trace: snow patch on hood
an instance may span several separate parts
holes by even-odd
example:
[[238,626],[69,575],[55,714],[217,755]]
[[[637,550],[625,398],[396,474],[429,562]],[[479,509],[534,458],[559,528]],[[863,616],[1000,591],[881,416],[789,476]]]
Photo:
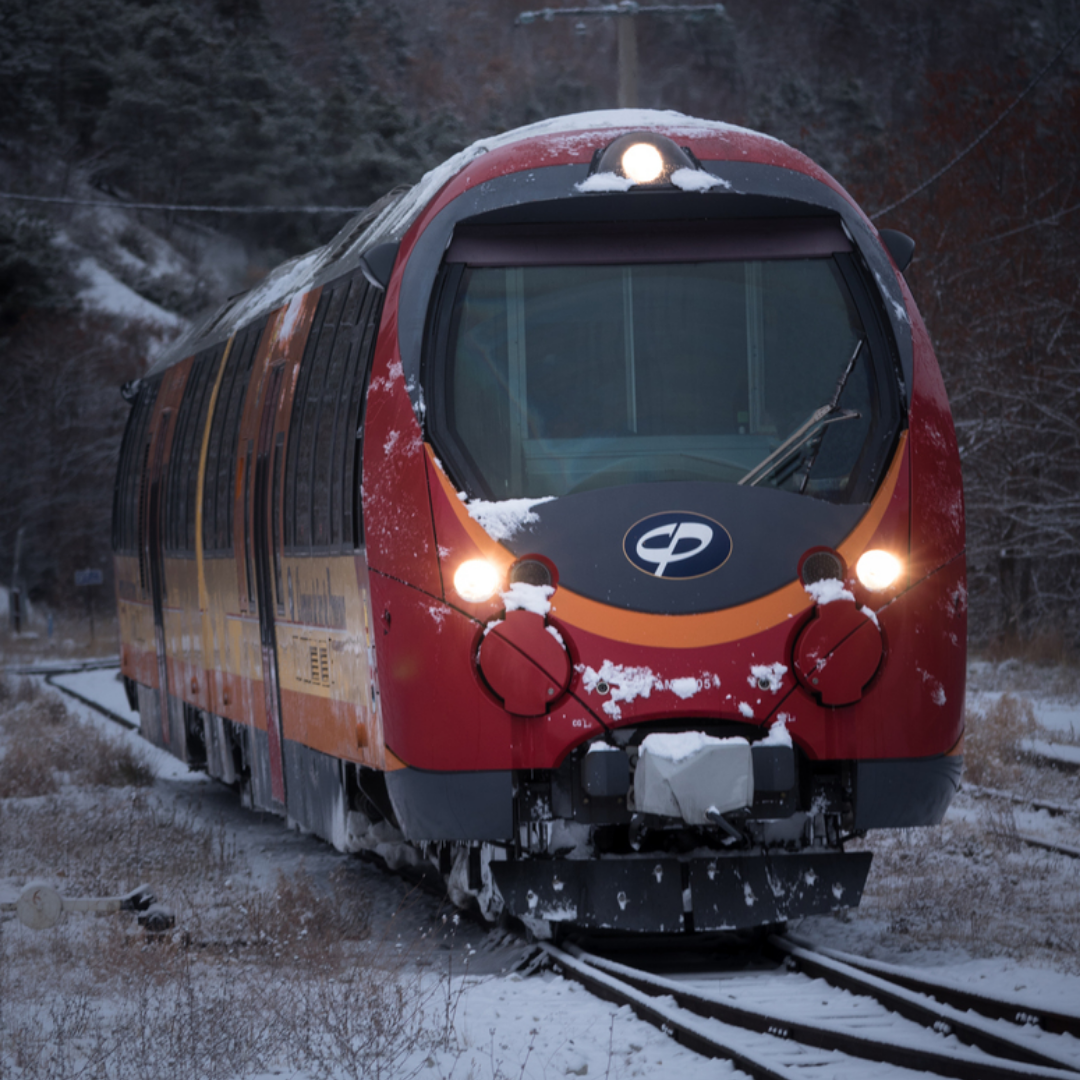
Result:
[[592,694],[602,682],[607,685],[610,698],[602,707],[615,721],[622,717],[618,702],[630,703],[639,697],[648,698],[653,691],[670,691],[682,700],[688,700],[703,690],[720,687],[719,676],[707,672],[697,676],[687,676],[663,679],[647,667],[629,667],[615,664],[609,660],[604,660],[598,671],[590,666],[578,665],[576,669],[582,676],[584,689]]
[[647,667],[627,667],[605,660],[598,671],[589,666],[582,669],[584,689],[591,694],[601,682],[606,683],[610,693],[610,699],[604,702],[602,708],[608,715],[617,720],[621,718],[621,710],[617,702],[629,703],[640,697],[648,698],[654,689],[661,689],[664,683]]
[[553,500],[554,496],[538,498],[523,498],[498,501],[470,500],[460,492],[458,496],[466,505],[469,515],[496,541],[509,540],[524,527],[539,520],[538,515],[533,511],[533,507]]
[[761,689],[776,692],[781,689],[783,679],[788,670],[784,664],[777,662],[770,665],[752,665],[747,681],[750,686],[756,689]]

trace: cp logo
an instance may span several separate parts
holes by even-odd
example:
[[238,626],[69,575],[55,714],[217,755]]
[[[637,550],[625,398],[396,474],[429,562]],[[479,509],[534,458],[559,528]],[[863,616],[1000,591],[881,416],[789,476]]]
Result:
[[719,568],[731,554],[732,542],[727,530],[716,521],[696,513],[675,511],[651,515],[638,522],[626,533],[623,543],[624,553],[633,565],[649,575],[670,580],[700,577]]

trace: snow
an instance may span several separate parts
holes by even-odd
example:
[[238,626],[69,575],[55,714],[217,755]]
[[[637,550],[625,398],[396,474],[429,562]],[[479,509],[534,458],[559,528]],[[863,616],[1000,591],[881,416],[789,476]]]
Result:
[[854,595],[846,589],[841,581],[834,579],[827,579],[803,585],[806,591],[814,600],[817,604],[822,605],[842,600],[855,601]]
[[275,268],[251,291],[239,297],[227,311],[230,324],[237,327],[242,326],[264,312],[272,310],[295,293],[308,291],[317,271],[327,260],[327,248],[322,248],[294,258]]
[[787,666],[780,662],[776,662],[770,665],[752,665],[747,681],[752,688],[767,690],[775,693],[782,688],[783,679],[788,670]]
[[464,493],[459,493],[459,497],[465,503],[469,514],[496,542],[512,539],[522,528],[539,520],[538,515],[533,511],[533,507],[553,500],[554,496],[538,498],[522,498],[497,501],[488,501],[477,499],[468,500]]
[[697,694],[702,687],[702,681],[694,676],[670,679],[666,684],[666,688],[671,690],[678,697],[683,700],[688,700]]
[[793,746],[791,736],[787,729],[787,723],[792,719],[787,713],[780,713],[777,718],[770,726],[768,734],[765,738],[755,743],[756,746]]
[[641,743],[641,750],[655,757],[677,763],[685,760],[706,747],[727,744],[745,744],[746,740],[736,737],[722,739],[710,736],[698,731],[688,731],[673,733],[654,733],[647,736]]
[[882,295],[888,298],[893,310],[894,314],[898,321],[905,323],[909,323],[909,318],[906,307],[891,296],[890,291],[886,286],[879,273],[874,270],[874,276],[877,282]]
[[550,598],[554,592],[554,587],[547,585],[534,585],[522,582],[513,582],[508,590],[500,594],[504,602],[506,611],[522,610],[532,612],[544,618],[551,609]]
[[88,283],[77,293],[79,300],[88,307],[130,320],[153,324],[163,329],[171,331],[181,330],[187,326],[186,320],[148,300],[120,281],[91,256],[80,260],[77,267],[77,275]]
[[371,224],[353,246],[353,250],[361,250],[370,243],[370,236],[401,236],[429,200],[456,175],[484,154],[526,139],[561,136],[562,146],[571,146],[580,141],[595,142],[590,133],[598,131],[618,132],[661,127],[674,136],[712,134],[749,135],[778,145],[780,141],[764,134],[723,122],[687,116],[673,110],[616,109],[590,111],[545,119],[495,136],[479,140],[430,171],[402,199],[388,207]]
[[118,672],[115,668],[105,668],[98,670],[54,675],[52,681],[55,685],[72,690],[98,703],[137,728],[140,720],[139,713],[130,709],[126,693]]
[[576,189],[584,193],[617,192],[623,192],[628,191],[635,186],[635,182],[629,178],[620,176],[612,171],[603,173],[598,173],[588,177],[583,181],[575,185]]
[[670,177],[670,182],[676,187],[682,190],[692,192],[699,192],[708,191],[716,187],[722,187],[730,190],[732,186],[730,182],[699,169],[684,168],[673,171]]
[[606,683],[609,688],[610,698],[603,703],[602,709],[616,721],[622,717],[618,702],[630,703],[640,697],[648,698],[654,689],[662,689],[663,683],[649,668],[618,665],[605,659],[598,671],[587,665],[576,668],[583,673],[583,685],[587,693],[593,693],[601,683]]
[[1023,752],[1051,760],[1062,765],[1073,768],[1080,768],[1080,746],[1053,743],[1043,739],[1026,739],[1021,741],[1020,747]]
[[622,714],[618,702],[630,703],[640,697],[649,698],[654,691],[670,691],[682,700],[689,700],[703,690],[721,687],[720,678],[714,674],[705,672],[698,676],[677,676],[665,679],[646,667],[623,666],[605,659],[598,670],[588,665],[577,665],[576,670],[583,675],[582,684],[587,693],[593,693],[601,683],[607,684],[611,698],[601,706],[613,719],[619,720]]
[[[235,795],[78,704],[68,706],[115,737],[141,745],[160,773],[156,786],[138,799],[152,799],[161,817],[201,821],[235,851],[236,867],[218,892],[194,880],[183,885],[194,904],[181,925],[198,935],[215,913],[245,903],[257,888],[272,889],[279,874],[305,869],[320,885],[345,868],[375,905],[374,937],[391,957],[384,979],[408,978],[405,1008],[426,993],[434,1019],[450,1020],[450,1035],[407,1059],[401,1073],[433,1076],[596,1077],[743,1077],[729,1062],[703,1059],[636,1017],[630,1009],[607,1004],[558,972],[545,970],[528,977],[510,970],[525,953],[525,945],[450,914],[432,897],[284,826],[278,819],[242,810]],[[805,919],[792,928],[809,941],[878,962],[880,975],[904,970],[1015,1003],[1018,1013],[1037,1008],[1076,1012],[1080,992],[1074,933],[1079,880],[1075,861],[1027,849],[985,847],[965,856],[980,817],[979,803],[962,791],[939,829],[872,833],[865,845],[878,851],[864,908],[850,914]],[[48,1025],[59,1003],[125,1022],[138,1005],[126,985],[100,985],[69,996],[67,987],[107,944],[115,947],[118,965],[147,952],[117,919],[70,916],[45,938],[7,920],[3,924],[4,960],[19,948],[32,958],[32,994],[12,994],[3,1014],[5,1026],[19,1022],[33,1010]],[[713,995],[753,1008],[764,1002],[778,1018],[807,1019],[814,1013],[850,1029],[851,999],[802,974],[755,971],[737,965],[707,976]],[[186,985],[211,1002],[232,994],[230,1009],[246,1009],[253,1025],[271,1022],[271,1007],[252,1002],[249,983],[238,981],[250,963],[243,954],[190,950]],[[825,1080],[855,1080],[867,1075],[867,1066],[824,1051],[799,1060],[794,1044],[769,1035],[756,1036],[716,1021],[696,1020],[693,1027],[727,1038],[732,1046],[764,1055],[790,1047],[783,1072],[811,1072]],[[921,892],[920,865],[936,859],[941,891],[984,863],[988,880],[1005,883],[1005,892],[986,897],[973,890],[963,908],[947,903],[952,894]],[[321,1069],[297,1067],[281,1049],[277,1060],[234,1074],[236,1079],[342,1080],[359,1072],[355,1061]],[[53,677],[123,716],[131,716],[115,668]],[[1002,1021],[988,1025],[1066,1059],[1073,1068],[1080,1064],[1078,1041]],[[1080,696],[1031,697],[1037,717],[1051,719],[1062,738],[1080,729]],[[1014,816],[1020,831],[1048,839],[1075,838],[1075,819],[1023,809]],[[288,979],[300,984],[311,975],[282,956],[257,972],[269,993]],[[932,929],[952,918],[970,929],[961,936],[943,939],[917,927],[926,919]],[[1012,932],[1008,948],[1000,949],[984,933],[993,918]],[[102,795],[66,792],[90,817],[100,811]],[[913,1073],[874,1064],[871,1072],[880,1080],[908,1077]],[[671,751],[710,738],[693,732],[674,737]],[[790,739],[783,714],[771,727],[767,741]],[[0,894],[15,895],[24,882],[0,879]],[[909,1024],[889,1019],[889,1035],[904,1036]],[[189,900],[178,893],[159,897],[183,910]],[[675,978],[683,985],[707,979],[697,970]],[[975,700],[986,701],[1004,690],[976,688]],[[914,891],[909,906],[889,908],[906,889]],[[155,978],[165,971],[166,953],[154,959]],[[652,672],[652,693],[671,686]],[[677,1016],[669,998],[650,1003]],[[1072,773],[1055,775],[1058,785],[1076,784]],[[1056,950],[1042,944],[1049,934],[1060,938]],[[19,800],[5,800],[4,813],[14,812]],[[5,987],[21,973],[8,966]],[[912,1034],[922,1045],[939,1035]],[[1032,942],[1013,952],[1013,938]],[[159,852],[141,853],[154,866]],[[888,872],[890,849],[899,855]],[[876,1014],[860,1019],[864,1031]]]
[[[1080,700],[1073,700],[1057,696],[1043,696],[1044,692],[1036,694],[1026,691],[1023,696],[1030,699],[1036,721],[1050,733],[1074,740],[1080,737]],[[983,690],[969,686],[967,700],[969,706],[978,709],[984,709],[995,703],[1003,695],[1004,691],[994,690]]]

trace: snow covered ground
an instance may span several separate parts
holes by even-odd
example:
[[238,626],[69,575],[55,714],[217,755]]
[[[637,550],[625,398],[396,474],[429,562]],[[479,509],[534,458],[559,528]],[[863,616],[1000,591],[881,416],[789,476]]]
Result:
[[[164,941],[148,944],[130,916],[69,915],[55,930],[34,933],[6,913],[0,916],[0,1074],[21,1078],[88,1075],[326,1079],[363,1075],[455,1077],[742,1076],[728,1064],[698,1058],[623,1008],[606,1004],[555,972],[518,970],[528,951],[519,940],[488,932],[403,880],[241,807],[231,792],[184,767],[84,706],[68,701],[68,711],[114,745],[135,747],[155,776],[146,787],[91,787],[77,782],[78,762],[68,762],[57,792],[0,799],[0,901],[13,901],[29,876],[52,879],[68,896],[123,892],[145,880],[176,914],[176,928]],[[958,796],[941,828],[868,836],[876,862],[859,912],[802,920],[797,932],[816,943],[904,966],[1030,1006],[1080,1009],[1080,862],[1023,844],[1024,835],[1080,845],[1075,815],[1057,816],[988,797],[969,787]],[[1080,696],[1073,678],[973,666],[971,704],[988,711],[1014,685],[1030,700],[1044,737],[1069,742],[1080,729]],[[1080,776],[1010,759],[1001,765],[993,786],[1080,807]],[[57,682],[133,720],[114,669],[53,676]],[[15,743],[0,731],[5,758]],[[882,1077],[912,1074],[874,1067]]]

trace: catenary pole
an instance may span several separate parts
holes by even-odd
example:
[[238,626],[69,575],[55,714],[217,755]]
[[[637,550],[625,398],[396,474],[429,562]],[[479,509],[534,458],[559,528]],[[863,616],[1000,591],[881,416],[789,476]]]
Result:
[[548,22],[559,16],[582,18],[587,17],[617,17],[618,63],[618,107],[631,108],[638,106],[638,63],[637,16],[644,14],[678,15],[687,18],[698,18],[708,14],[721,16],[725,13],[724,4],[688,5],[668,4],[642,5],[633,0],[621,0],[617,3],[586,7],[561,7],[522,12],[515,21],[515,25],[529,25],[539,20]]

